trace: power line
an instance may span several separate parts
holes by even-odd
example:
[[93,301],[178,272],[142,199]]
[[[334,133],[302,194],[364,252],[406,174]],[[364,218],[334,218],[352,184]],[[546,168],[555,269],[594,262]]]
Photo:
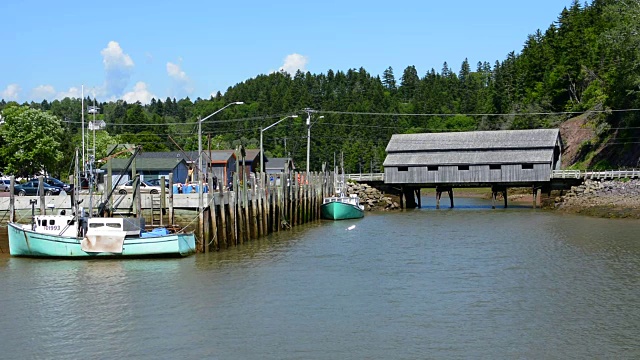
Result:
[[408,114],[404,113],[386,113],[364,112],[333,111],[325,110],[314,110],[311,112],[326,114],[351,115],[387,116],[407,116],[412,117],[435,116],[451,117],[454,116],[517,116],[540,115],[576,115],[592,113],[628,112],[635,112],[640,111],[640,109],[611,109],[609,110],[600,110],[578,111],[552,112],[535,112],[513,113],[503,113],[499,114],[491,113],[426,113],[412,113]]

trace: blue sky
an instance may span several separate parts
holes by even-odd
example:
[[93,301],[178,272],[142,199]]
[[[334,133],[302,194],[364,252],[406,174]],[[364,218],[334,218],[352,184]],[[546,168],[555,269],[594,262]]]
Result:
[[389,2],[369,1],[202,1],[78,1],[0,0],[2,52],[0,59],[0,98],[22,102],[80,96],[80,89],[84,84],[85,96],[96,96],[101,101],[120,99],[148,102],[151,97],[205,98],[247,79],[281,69],[294,73],[297,69],[318,73],[364,67],[371,74],[378,75],[391,65],[398,80],[407,66],[414,65],[421,76],[432,68],[440,70],[445,60],[456,73],[466,56],[474,68],[477,61],[503,60],[508,52],[521,50],[528,34],[548,27],[572,0],[541,0],[524,2],[511,0],[438,2],[425,0]]

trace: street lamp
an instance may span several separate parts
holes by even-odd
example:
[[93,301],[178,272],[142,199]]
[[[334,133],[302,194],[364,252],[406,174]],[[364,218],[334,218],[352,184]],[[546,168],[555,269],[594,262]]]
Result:
[[201,178],[200,174],[202,171],[202,122],[210,118],[223,110],[228,107],[232,105],[241,105],[245,102],[237,101],[239,102],[233,102],[228,104],[214,112],[204,118],[198,120],[198,180],[202,179]]
[[[308,115],[307,120],[308,133],[307,138],[307,152],[306,171],[306,175],[308,178],[309,173],[310,159],[310,139],[311,119],[311,113],[313,110],[306,109]],[[325,117],[324,116],[321,116],[317,119],[321,119]]]
[[297,115],[290,115],[270,125],[263,129],[261,129],[260,136],[260,171],[264,173],[264,159],[263,140],[263,132],[289,118],[296,118],[299,116]]

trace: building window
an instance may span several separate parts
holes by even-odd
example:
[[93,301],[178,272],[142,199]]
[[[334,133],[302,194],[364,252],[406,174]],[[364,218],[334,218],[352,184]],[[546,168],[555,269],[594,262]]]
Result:
[[468,170],[469,170],[469,166],[467,165],[459,165],[458,168],[459,171]]
[[522,164],[521,167],[522,165],[522,169],[533,169],[534,167],[534,165],[532,164]]
[[406,172],[408,171],[408,167],[406,166],[400,166],[402,167],[398,167],[398,171],[401,172]]
[[439,167],[437,166],[427,166],[427,170],[430,171],[438,171]]
[[490,170],[501,170],[501,165],[497,164],[490,164],[489,166]]

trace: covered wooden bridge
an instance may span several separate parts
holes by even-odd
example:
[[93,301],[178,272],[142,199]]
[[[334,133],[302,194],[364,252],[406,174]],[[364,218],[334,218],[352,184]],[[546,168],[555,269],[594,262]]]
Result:
[[494,201],[498,192],[502,193],[507,207],[506,192],[509,187],[531,187],[535,201],[540,189],[551,190],[551,172],[560,169],[562,149],[563,145],[558,129],[538,129],[532,130],[481,131],[469,132],[407,134],[393,135],[386,148],[387,156],[384,162],[384,184],[400,187],[406,200],[406,208],[421,206],[419,192],[421,188],[436,188],[437,207],[442,193],[447,191],[453,208],[453,189],[457,187],[491,187]]

